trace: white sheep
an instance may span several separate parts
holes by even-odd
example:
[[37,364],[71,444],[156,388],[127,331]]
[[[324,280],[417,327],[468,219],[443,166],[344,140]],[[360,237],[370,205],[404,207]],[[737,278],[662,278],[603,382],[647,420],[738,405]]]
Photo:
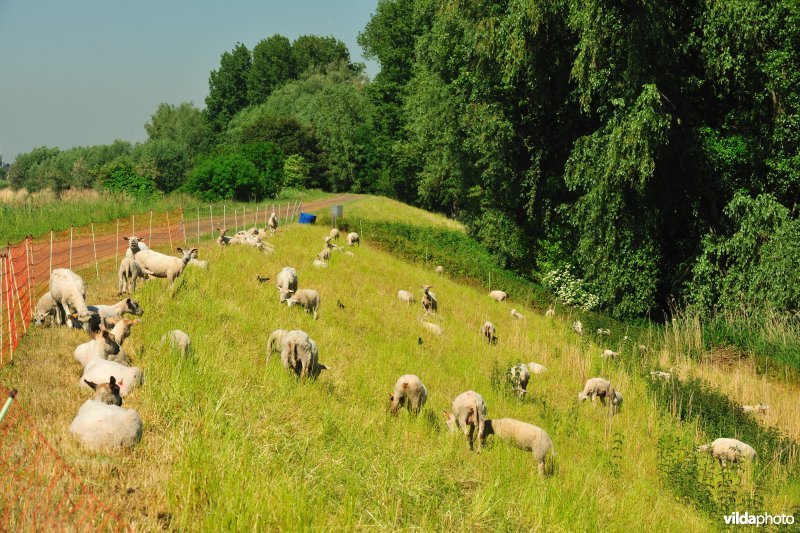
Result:
[[598,335],[605,336],[610,336],[611,333],[609,329],[599,328],[596,331],[597,336]]
[[286,301],[288,307],[295,305],[300,305],[308,312],[312,313],[314,320],[317,320],[318,316],[318,312],[321,304],[321,299],[319,294],[316,290],[310,289],[299,289],[290,297]]
[[485,421],[487,417],[487,407],[485,402],[481,395],[471,390],[469,390],[459,395],[454,399],[451,412],[444,411],[447,427],[450,432],[454,432],[459,428],[461,428],[468,441],[469,449],[472,450],[477,431],[477,452],[480,453],[482,448],[482,443],[485,431]]
[[546,317],[551,318],[555,316],[555,311],[553,307],[551,306],[546,310],[545,315]]
[[527,365],[530,372],[537,375],[545,373],[548,369],[544,366],[538,363],[534,362],[529,362]]
[[410,291],[402,290],[398,290],[397,295],[398,300],[402,302],[409,303],[413,303],[416,301],[414,295]]
[[411,412],[418,414],[427,401],[427,389],[421,381],[419,377],[415,375],[408,374],[400,376],[395,384],[393,392],[389,394],[389,410],[391,414],[397,415],[399,409],[404,406]]
[[499,290],[494,290],[489,293],[490,297],[494,300],[498,302],[506,301],[508,297],[507,293],[503,291]]
[[435,293],[434,293],[429,290],[433,287],[430,285],[422,285],[423,295],[421,303],[426,313],[436,312],[438,309],[438,301]]
[[73,354],[76,361],[84,367],[93,359],[97,358],[109,360],[117,362],[121,364],[128,365],[130,361],[121,349],[120,345],[109,331],[103,330],[92,335],[92,339],[76,347]]
[[511,309],[511,313],[510,313],[513,318],[521,320],[525,318],[526,317],[515,309]]
[[217,228],[219,234],[216,240],[217,244],[224,246],[233,244],[237,244],[240,242],[238,238],[234,237],[226,236],[228,229],[223,229]]
[[177,349],[182,357],[184,357],[190,353],[191,345],[191,341],[189,335],[182,331],[177,329],[175,330],[171,330],[164,334],[161,339],[161,345],[169,341],[170,349],[174,350]]
[[487,343],[492,344],[496,343],[497,339],[495,335],[496,331],[495,327],[492,322],[487,321],[480,327],[480,332],[485,339],[486,339]]
[[278,218],[275,212],[272,212],[268,220],[268,225],[270,232],[270,236],[273,236],[277,230],[278,226]]
[[191,251],[191,258],[188,264],[190,266],[201,269],[206,270],[208,269],[208,261],[204,260],[199,260],[199,254],[196,248]]
[[426,320],[422,320],[422,326],[427,330],[435,335],[439,336],[443,334],[443,329],[440,325],[433,323],[429,322]]
[[327,246],[322,249],[322,251],[317,254],[317,258],[323,261],[329,261],[331,256],[331,249]]
[[538,474],[543,477],[545,470],[545,459],[548,452],[555,455],[551,438],[544,430],[534,425],[511,418],[503,418],[499,419],[487,419],[484,424],[483,438],[494,435],[501,439],[510,440],[521,449],[531,451],[538,466]]
[[140,305],[135,300],[128,298],[111,305],[91,305],[87,306],[91,312],[99,315],[101,319],[114,318],[120,318],[125,314],[130,314],[138,316],[142,316],[144,312]]
[[136,290],[136,281],[140,278],[144,279],[145,275],[138,263],[131,257],[126,257],[122,259],[118,272],[118,294],[120,295],[126,293],[130,294]]
[[309,378],[316,379],[322,371],[330,369],[325,365],[318,362],[318,349],[316,343],[304,332],[300,330],[294,330],[287,333],[284,337],[284,345],[281,354],[281,359],[285,367],[293,372],[301,378]]
[[315,268],[327,268],[329,263],[324,260],[317,259],[314,259],[311,265]]
[[37,326],[44,326],[56,319],[59,312],[59,308],[49,291],[43,294],[37,302],[34,315],[34,321]]
[[519,363],[513,366],[509,370],[509,380],[511,384],[513,392],[517,394],[518,397],[522,398],[527,392],[527,388],[530,378],[530,371],[526,364]]
[[167,255],[151,250],[145,250],[135,253],[134,258],[145,273],[153,277],[160,278],[165,278],[169,280],[170,287],[174,287],[174,280],[180,276],[191,259],[192,254],[197,248],[185,250],[181,248],[175,248],[181,254],[181,258]]
[[703,452],[710,452],[713,457],[717,459],[722,467],[725,467],[727,462],[733,462],[752,461],[757,459],[757,454],[754,448],[743,442],[736,439],[728,438],[718,438],[711,443],[698,446],[696,451]]
[[131,367],[115,362],[95,357],[88,362],[85,368],[79,385],[84,388],[88,388],[86,381],[98,383],[105,383],[109,382],[111,377],[116,378],[116,381],[120,388],[120,395],[124,397],[131,393],[135,387],[143,383],[143,373],[141,368],[137,367]]
[[603,378],[596,377],[588,380],[587,381],[582,392],[578,394],[578,399],[581,401],[591,398],[591,402],[595,403],[596,398],[600,398],[601,404],[606,407],[606,399],[610,400],[609,406],[612,413],[619,410],[622,402],[622,395],[613,386],[610,381]]
[[62,324],[71,313],[71,309],[75,309],[79,321],[84,324],[91,319],[91,313],[85,303],[86,287],[85,283],[81,277],[68,269],[54,269],[51,274],[50,279],[49,291],[54,301],[59,307],[56,319],[58,324]]
[[605,349],[601,355],[601,357],[605,359],[614,358],[618,356],[620,352],[616,352],[610,349]]
[[651,371],[650,374],[651,378],[655,380],[659,380],[668,381],[672,379],[672,373],[663,371]]
[[347,235],[347,242],[349,246],[354,246],[352,245],[358,244],[360,247],[360,238],[359,234],[355,232],[352,232]]
[[296,270],[291,267],[285,267],[276,275],[276,284],[280,297],[280,303],[284,303],[286,301],[290,294],[294,293],[297,289],[298,283],[298,278]]
[[761,414],[765,414],[771,409],[770,405],[762,403],[757,404],[759,405],[742,405],[742,410],[745,412]]
[[583,326],[581,321],[580,320],[576,320],[572,325],[573,332],[574,331],[579,335],[583,335]]
[[270,335],[267,342],[266,357],[266,363],[268,364],[272,354],[275,353],[281,353],[285,345],[288,331],[283,329],[275,329]]
[[77,415],[70,425],[70,432],[74,435],[86,446],[93,449],[102,449],[122,447],[131,447],[140,441],[142,434],[142,422],[138,413],[134,410],[121,407],[121,399],[119,395],[119,387],[112,376],[109,383],[100,385],[93,382],[87,383],[95,392],[94,398],[85,402],[81,407]]
[[329,235],[330,239],[336,240],[338,241],[340,234],[339,230],[336,228],[332,228],[330,231]]
[[441,265],[437,265],[435,268],[435,273],[441,275],[444,273],[444,267]]
[[144,238],[133,236],[122,238],[127,241],[129,245],[126,251],[126,258],[133,258],[136,252],[149,250],[149,248],[144,242]]

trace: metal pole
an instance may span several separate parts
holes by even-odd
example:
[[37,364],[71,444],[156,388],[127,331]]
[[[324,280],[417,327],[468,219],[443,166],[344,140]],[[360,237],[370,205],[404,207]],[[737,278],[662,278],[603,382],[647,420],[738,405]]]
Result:
[[228,228],[227,227],[226,209],[226,205],[224,204],[223,204],[223,230]]
[[242,230],[246,230],[247,223],[246,222],[246,206],[244,206],[243,209],[243,225]]
[[[4,257],[0,254],[0,366],[4,366],[4,361],[2,357],[3,353],[3,324],[2,320],[3,316],[3,304],[2,300],[3,290],[3,277]],[[9,330],[9,337],[10,335],[10,328]]]
[[153,212],[151,209],[150,212],[149,227],[148,242],[152,241],[152,228]]
[[260,206],[256,205],[256,210],[254,220],[254,226],[256,226],[257,228],[258,222],[258,213],[259,207]]
[[210,228],[212,236],[213,236],[214,229],[213,218],[213,209],[211,205],[209,205],[210,215]]
[[170,243],[170,251],[172,251],[173,247],[171,232],[171,228],[169,218],[169,213],[167,210],[166,214],[167,218],[168,231]]
[[21,303],[21,299],[16,278],[13,261],[12,253],[9,247],[9,263],[11,270],[11,279],[13,282],[13,287],[16,293],[17,297],[18,308],[20,315],[23,327],[23,332],[27,334],[27,326],[23,312]]
[[132,214],[131,216],[132,230],[132,235],[136,236],[135,235],[135,215]]
[[119,261],[118,257],[119,253],[119,247],[118,249],[120,239],[119,238],[119,217],[116,221],[116,232],[115,253],[115,264],[119,266]]
[[69,259],[69,268],[72,269],[72,265],[73,245],[73,235],[74,225],[71,225],[70,230],[70,238]]
[[200,239],[200,222],[199,207],[198,205],[196,209],[197,211],[197,243],[199,243]]
[[32,245],[30,235],[26,239],[26,257],[28,285],[28,290],[30,302],[30,309],[33,310],[33,301],[35,296],[34,293],[35,289],[34,285],[31,281],[32,277],[33,261]]
[[51,227],[50,236],[51,236],[50,243],[50,264],[49,268],[50,274],[52,274],[53,252],[53,231]]
[[6,415],[11,405],[13,400],[17,396],[17,391],[18,390],[14,389],[9,392],[9,396],[5,404],[0,412],[0,422],[1,424]]
[[12,329],[13,307],[11,300],[11,293],[8,267],[7,258],[4,259],[4,274],[7,291],[7,304],[8,326],[8,336],[10,355],[12,362],[13,360],[13,350],[14,352]]
[[97,278],[99,281],[99,265],[97,257],[96,247],[95,234],[93,225],[92,221],[91,226],[93,244],[94,256],[96,264],[96,270]]

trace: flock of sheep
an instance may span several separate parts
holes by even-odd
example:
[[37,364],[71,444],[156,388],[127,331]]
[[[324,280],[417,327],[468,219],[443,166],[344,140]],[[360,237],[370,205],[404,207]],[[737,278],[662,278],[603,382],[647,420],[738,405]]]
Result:
[[[86,330],[92,338],[75,349],[74,358],[84,369],[79,385],[95,393],[80,408],[69,430],[88,447],[96,449],[134,446],[142,437],[142,421],[136,410],[122,408],[122,401],[143,379],[142,368],[134,367],[122,346],[136,320],[124,318],[125,314],[141,316],[144,310],[130,297],[112,305],[86,305],[86,285],[81,277],[67,269],[52,270],[49,289],[37,303],[35,319],[38,326],[49,321]],[[552,441],[545,430],[529,423],[509,418],[488,419],[486,402],[479,393],[469,390],[456,396],[449,411],[443,412],[450,432],[463,431],[470,449],[481,451],[483,440],[490,435],[507,440],[532,453],[540,475],[544,475],[546,454],[554,453]],[[129,245],[118,271],[119,293],[135,291],[137,279],[165,278],[171,286],[189,264],[207,270],[208,262],[199,260],[197,249],[177,249],[181,257],[170,256],[148,249],[139,237],[125,237]],[[279,329],[272,332],[267,343],[267,364],[274,353],[279,353],[283,367],[301,378],[314,379],[329,367],[319,362],[317,343],[304,331]],[[280,304],[301,306],[317,320],[321,303],[320,292],[309,288],[298,288],[298,273],[293,267],[284,267],[275,277]],[[396,415],[402,407],[417,415],[427,401],[428,391],[418,376],[406,374],[399,377],[389,395],[389,412]],[[598,400],[609,409],[609,417],[619,413],[623,396],[606,378],[594,377],[587,380],[577,400]],[[220,231],[216,243],[225,246],[238,244],[254,247],[266,253],[274,253],[274,246],[262,240],[268,233],[273,236],[277,228],[277,218],[273,213],[268,222],[268,229],[253,228],[228,238],[225,230]],[[723,464],[756,458],[753,447],[734,439],[718,439],[711,443],[698,447],[698,451],[708,451]],[[521,397],[526,394],[531,375],[548,372],[542,364],[531,362],[514,364],[508,371],[508,380],[514,393]],[[438,336],[443,333],[442,327],[426,318],[439,310],[439,302],[430,285],[423,285],[420,302],[424,312],[422,327]],[[335,228],[324,238],[325,246],[312,263],[313,267],[326,268],[333,250],[353,256],[334,243],[339,237],[339,230]],[[184,356],[188,354],[191,342],[188,335],[178,330],[171,330],[162,337],[162,343],[167,341]],[[480,327],[480,333],[489,345],[498,342],[495,325],[487,321]],[[413,292],[399,289],[397,299],[408,304],[417,302]],[[494,289],[488,296],[497,302],[507,302],[508,294]],[[347,234],[347,245],[361,244],[359,234]],[[671,373],[653,372],[655,379],[671,379]],[[572,327],[576,333],[583,334],[583,325],[577,320]],[[510,316],[521,320],[526,317],[512,308]],[[764,412],[769,406],[758,405],[749,410]],[[613,357],[618,354],[607,349],[603,357]],[[555,310],[550,307],[544,315],[554,317]],[[443,266],[436,266],[435,273],[444,274]]]

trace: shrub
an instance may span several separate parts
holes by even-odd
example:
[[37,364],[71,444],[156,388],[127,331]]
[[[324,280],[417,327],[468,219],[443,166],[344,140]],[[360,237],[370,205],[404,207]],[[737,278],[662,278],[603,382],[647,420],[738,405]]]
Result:
[[137,174],[131,161],[127,158],[119,158],[101,167],[98,174],[103,187],[110,191],[119,192],[124,192],[135,197],[146,197],[155,194],[157,189],[155,183],[152,179]]
[[205,160],[192,171],[187,182],[187,189],[207,201],[230,200],[234,199],[245,201],[251,198],[259,185],[259,171],[253,163],[243,156],[238,154],[225,154],[211,157]]
[[596,308],[599,303],[599,298],[586,290],[584,280],[580,278],[575,277],[569,266],[560,269],[556,269],[549,272],[544,276],[543,281],[563,304],[578,307],[586,311],[590,311]]
[[302,156],[298,154],[293,154],[286,159],[283,170],[284,176],[284,187],[297,189],[304,188],[310,179],[310,167]]

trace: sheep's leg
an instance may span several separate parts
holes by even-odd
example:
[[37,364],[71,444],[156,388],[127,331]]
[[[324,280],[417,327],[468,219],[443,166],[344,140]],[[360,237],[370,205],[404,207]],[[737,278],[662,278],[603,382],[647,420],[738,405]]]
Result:
[[467,439],[469,449],[473,451],[474,433],[474,424],[465,424],[461,427],[463,427],[463,431]]
[[69,320],[70,310],[68,304],[63,301],[62,301],[60,305],[62,306],[64,313],[64,320],[67,321]]
[[313,310],[313,319],[316,320],[317,320],[318,316],[317,308],[315,307]]
[[538,470],[540,477],[544,477],[545,464],[543,459],[538,463]]

